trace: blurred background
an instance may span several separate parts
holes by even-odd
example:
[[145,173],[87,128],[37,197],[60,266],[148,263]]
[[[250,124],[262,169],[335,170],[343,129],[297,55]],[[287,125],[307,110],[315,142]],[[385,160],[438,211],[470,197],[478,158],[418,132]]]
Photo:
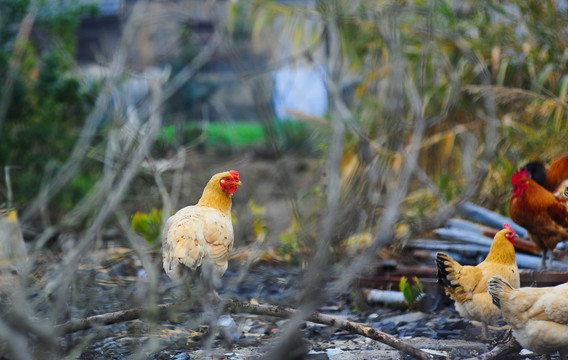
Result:
[[[235,247],[221,296],[298,306],[308,312],[331,302],[345,304],[347,311],[360,310],[357,280],[386,261],[414,264],[405,247],[415,237],[432,237],[432,231],[457,214],[459,205],[470,201],[507,217],[511,173],[527,160],[549,160],[565,152],[568,79],[567,5],[565,1],[519,1],[223,0],[192,1],[84,0],[0,0],[0,204],[2,220],[0,285],[1,303],[0,338],[4,358],[173,358],[187,349],[225,349],[226,343],[202,341],[198,319],[177,314],[174,325],[156,317],[152,309],[179,296],[161,270],[161,225],[179,208],[196,203],[208,179],[216,172],[237,169],[244,184],[235,194],[233,204]],[[140,306],[149,310],[142,321],[68,335],[53,330],[55,325],[73,319]],[[265,343],[256,344],[261,354],[295,339],[293,330],[275,333],[270,333]],[[240,333],[245,325],[252,320],[237,319]]]

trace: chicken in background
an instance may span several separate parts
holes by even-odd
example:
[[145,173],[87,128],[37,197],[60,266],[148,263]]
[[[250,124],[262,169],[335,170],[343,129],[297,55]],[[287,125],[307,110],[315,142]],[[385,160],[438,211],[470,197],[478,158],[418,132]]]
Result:
[[559,351],[561,359],[565,359],[568,354],[568,283],[563,284],[552,287],[526,287],[517,289],[512,286],[502,276],[494,276],[488,281],[487,288],[489,293],[492,297],[494,304],[501,309],[504,321],[511,326],[514,337],[523,347],[536,353],[545,354],[549,360],[550,355]]
[[[568,208],[565,202],[555,196],[550,192],[531,179],[529,172],[525,169],[520,169],[513,174],[511,180],[513,187],[513,193],[510,199],[508,210],[510,216],[513,221],[527,230],[530,238],[538,247],[542,252],[542,257],[541,268],[546,269],[546,260],[548,252],[553,250],[558,243],[568,239]],[[550,259],[550,268],[552,268],[552,253]]]
[[16,266],[27,258],[27,252],[22,233],[19,225],[17,211],[13,209],[0,209],[0,267],[8,264],[12,266]]
[[547,190],[554,193],[561,193],[568,184],[562,185],[564,181],[568,179],[568,154],[564,154],[550,162],[547,166],[539,161],[533,161],[526,164],[523,168],[529,172],[531,178]]
[[444,286],[446,292],[455,302],[455,308],[462,317],[472,320],[481,321],[482,325],[482,335],[486,340],[489,336],[488,325],[496,322],[500,316],[500,311],[492,302],[491,297],[487,292],[487,282],[493,275],[501,275],[515,287],[520,287],[520,280],[513,243],[516,236],[515,232],[508,224],[504,224],[502,229],[495,236],[487,256],[484,261],[475,266],[463,266],[442,251],[436,254],[436,262],[438,283]]
[[216,288],[220,287],[220,279],[227,269],[229,253],[233,246],[234,237],[231,217],[232,197],[238,186],[242,185],[237,171],[233,170],[214,175],[207,184],[198,203],[181,209],[168,219],[163,233],[162,248],[163,267],[168,276],[175,281],[181,277],[184,266],[194,270],[201,265],[201,276],[205,284]]

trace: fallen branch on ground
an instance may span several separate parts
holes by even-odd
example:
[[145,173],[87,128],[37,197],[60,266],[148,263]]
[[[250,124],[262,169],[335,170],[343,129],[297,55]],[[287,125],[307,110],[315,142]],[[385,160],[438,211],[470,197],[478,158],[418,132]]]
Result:
[[512,335],[512,331],[508,331],[504,342],[498,345],[490,351],[475,358],[477,360],[489,360],[506,359],[518,354],[522,350],[522,346],[518,343]]
[[[316,323],[327,325],[356,334],[370,338],[390,346],[400,351],[410,355],[418,359],[433,359],[429,354],[397,338],[368,326],[363,325],[343,318],[317,312],[313,312],[306,320]],[[228,312],[235,313],[247,313],[261,315],[268,315],[283,318],[290,318],[297,310],[290,308],[272,305],[259,305],[233,300],[229,300],[225,302],[225,308]]]
[[[121,310],[113,312],[91,316],[83,319],[73,319],[61,324],[55,325],[54,330],[62,335],[92,328],[99,326],[109,325],[138,319],[150,316],[149,310],[144,308],[133,308],[131,309]],[[168,312],[170,312],[181,304],[175,303],[171,303],[169,304],[161,304],[157,306],[157,312],[156,317],[160,319],[166,319]]]
[[[421,360],[429,360],[433,359],[431,355],[397,338],[368,326],[363,325],[340,317],[317,312],[313,312],[306,320],[316,323],[327,325],[356,334],[370,338],[392,347],[402,352]],[[98,326],[108,325],[142,318],[149,315],[148,309],[140,308],[135,308],[92,316],[84,319],[72,320],[55,326],[55,330],[61,334],[65,334],[89,329]],[[282,318],[288,318],[296,313],[296,309],[274,305],[256,304],[230,299],[222,301],[224,312],[237,314],[244,313],[272,316]],[[167,319],[168,314],[173,310],[195,312],[195,309],[189,309],[178,303],[158,305],[157,311],[151,313],[159,319]]]

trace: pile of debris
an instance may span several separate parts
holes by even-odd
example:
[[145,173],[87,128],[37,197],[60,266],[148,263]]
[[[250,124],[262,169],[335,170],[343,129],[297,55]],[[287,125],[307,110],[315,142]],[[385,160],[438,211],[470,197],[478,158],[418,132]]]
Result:
[[[407,265],[394,261],[384,261],[378,265],[375,274],[360,279],[360,286],[369,289],[393,290],[398,291],[400,280],[403,276],[409,278],[417,277],[423,286],[424,293],[434,295],[443,295],[444,291],[437,283],[434,259],[437,251],[443,251],[462,264],[467,265],[475,265],[484,260],[488,253],[494,236],[502,227],[504,223],[510,224],[519,237],[514,243],[516,250],[516,258],[520,274],[521,286],[553,286],[568,281],[568,261],[564,261],[568,256],[568,252],[564,243],[560,243],[552,254],[553,258],[553,270],[538,270],[541,263],[541,253],[534,243],[529,239],[526,230],[514,223],[511,219],[489,210],[471,203],[464,203],[459,207],[460,215],[464,218],[453,218],[448,221],[445,227],[434,230],[435,238],[418,238],[409,240],[406,244],[405,250],[414,264],[420,265]],[[368,302],[392,302],[384,299],[385,293],[373,291],[365,291]],[[397,302],[397,293],[392,293],[393,302]]]

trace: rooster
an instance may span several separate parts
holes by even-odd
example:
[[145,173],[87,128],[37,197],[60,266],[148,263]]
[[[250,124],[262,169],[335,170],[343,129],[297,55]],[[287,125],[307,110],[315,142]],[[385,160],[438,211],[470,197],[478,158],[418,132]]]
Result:
[[549,355],[558,351],[561,359],[565,359],[568,354],[568,282],[554,287],[529,287],[514,289],[502,276],[494,276],[488,282],[487,287],[495,305],[502,310],[503,318],[511,327],[515,338],[523,347],[536,353],[545,354],[550,359]]
[[[541,268],[546,269],[546,260],[548,251],[552,251],[558,243],[568,239],[568,209],[564,201],[557,197],[530,178],[529,172],[525,169],[520,169],[513,174],[511,180],[513,187],[513,193],[510,199],[508,210],[511,218],[514,222],[526,229],[531,239],[539,248],[542,252],[542,257]],[[550,269],[552,266],[552,255],[550,258]]]
[[461,316],[471,320],[482,321],[482,337],[488,339],[488,324],[493,323],[500,317],[500,310],[491,302],[491,297],[487,292],[487,280],[495,275],[501,275],[515,287],[520,287],[520,280],[513,243],[516,236],[515,232],[508,224],[504,224],[502,229],[495,236],[486,259],[476,266],[463,266],[442,251],[436,254],[436,261],[438,283],[444,286],[446,292],[455,302],[455,308]]
[[533,161],[526,164],[523,168],[527,170],[530,174],[530,177],[544,188],[551,192],[562,192],[567,185],[562,186],[563,182],[568,178],[568,154],[564,154],[550,162],[546,167],[541,161]]
[[201,275],[205,282],[217,288],[220,286],[220,279],[227,269],[229,253],[233,246],[234,237],[231,216],[232,197],[238,186],[242,185],[237,171],[233,170],[214,175],[207,184],[198,203],[181,209],[174,215],[169,218],[164,229],[162,244],[163,267],[168,276],[174,280],[179,279],[183,269],[183,265],[194,270],[201,265]]

